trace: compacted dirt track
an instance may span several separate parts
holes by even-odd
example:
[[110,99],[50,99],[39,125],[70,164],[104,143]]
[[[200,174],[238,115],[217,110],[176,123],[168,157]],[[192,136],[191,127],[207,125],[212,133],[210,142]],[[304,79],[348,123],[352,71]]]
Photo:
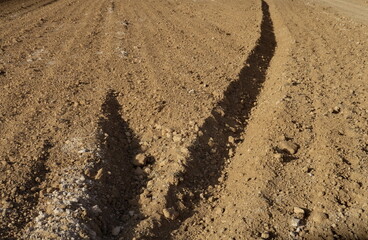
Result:
[[0,0],[0,239],[368,239],[368,171],[368,165],[367,4],[363,1],[319,1],[198,0],[194,1],[156,0],[137,1],[127,0]]

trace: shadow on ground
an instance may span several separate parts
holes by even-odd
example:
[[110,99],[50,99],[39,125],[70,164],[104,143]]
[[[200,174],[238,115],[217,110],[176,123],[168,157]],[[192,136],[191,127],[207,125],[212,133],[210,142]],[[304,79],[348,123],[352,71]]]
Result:
[[100,132],[98,141],[101,148],[100,162],[95,166],[95,177],[100,170],[101,174],[93,186],[94,195],[98,198],[97,202],[103,207],[103,212],[102,217],[93,219],[93,224],[95,229],[99,236],[103,236],[109,239],[113,239],[111,232],[114,227],[123,226],[123,229],[130,227],[132,216],[129,215],[129,211],[134,210],[136,216],[139,216],[138,207],[132,205],[132,200],[138,197],[142,187],[146,186],[147,176],[142,170],[138,175],[136,169],[132,163],[135,156],[141,152],[139,141],[130,128],[128,124],[121,116],[121,107],[116,97],[118,95],[113,91],[109,91],[102,107],[102,116],[99,121]]
[[[166,220],[162,223],[159,223],[152,231],[154,235],[151,239],[170,239],[170,234],[179,227],[181,222],[193,215],[193,208],[200,200],[199,195],[210,186],[216,185],[231,151],[234,151],[236,143],[241,141],[240,137],[247,125],[246,121],[250,116],[252,108],[255,106],[258,96],[262,90],[262,86],[266,78],[267,70],[274,55],[276,46],[276,40],[268,4],[262,0],[262,8],[263,16],[261,26],[261,35],[257,42],[257,44],[247,59],[243,68],[241,71],[237,80],[231,83],[224,94],[224,98],[216,105],[207,119],[201,128],[203,135],[196,140],[190,149],[190,156],[185,171],[180,174],[181,183],[177,186],[171,186],[167,198],[167,208],[173,207],[179,211],[180,215],[177,219],[172,221]],[[187,207],[180,209],[178,203],[179,201]],[[178,199],[178,195],[185,196]]]

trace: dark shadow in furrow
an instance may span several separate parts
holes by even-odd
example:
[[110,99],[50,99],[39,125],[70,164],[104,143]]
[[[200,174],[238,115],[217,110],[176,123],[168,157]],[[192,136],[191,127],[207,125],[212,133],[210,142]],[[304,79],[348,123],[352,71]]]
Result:
[[107,93],[106,99],[102,107],[102,116],[99,121],[100,132],[99,141],[102,153],[101,160],[95,167],[96,172],[103,168],[101,179],[95,180],[93,194],[96,198],[98,204],[103,210],[102,219],[101,217],[93,219],[96,233],[101,237],[114,238],[111,234],[112,227],[123,226],[126,230],[130,217],[127,210],[134,210],[136,215],[139,216],[138,207],[131,205],[133,199],[137,199],[142,189],[146,184],[147,179],[147,175],[142,171],[138,174],[132,162],[133,158],[142,151],[139,144],[139,141],[130,128],[128,124],[121,116],[121,107],[117,99],[114,90]]
[[194,143],[190,149],[191,154],[188,160],[185,171],[181,173],[178,177],[181,181],[178,186],[171,186],[167,198],[167,208],[174,207],[180,214],[176,220],[167,220],[158,224],[152,231],[153,236],[146,237],[150,239],[170,239],[171,233],[180,226],[180,223],[194,214],[194,207],[200,200],[200,193],[204,192],[208,187],[216,185],[223,169],[225,165],[225,161],[229,158],[229,151],[236,149],[231,139],[235,139],[235,143],[240,141],[239,139],[247,124],[246,122],[249,117],[259,95],[266,77],[267,70],[276,48],[276,40],[268,4],[262,0],[262,8],[263,16],[261,24],[261,35],[255,47],[246,61],[244,67],[239,74],[239,78],[235,81],[231,83],[225,93],[223,98],[212,111],[210,117],[206,119],[200,130],[204,133]]
[[[16,193],[17,199],[12,201],[13,205],[14,205],[12,209],[6,210],[7,214],[5,214],[4,222],[10,225],[3,226],[3,224],[0,225],[0,239],[16,239],[11,236],[10,232],[15,231],[19,231],[25,227],[35,216],[34,208],[38,205],[40,188],[42,184],[46,179],[46,175],[49,171],[46,166],[46,163],[49,158],[50,151],[53,146],[49,141],[45,141],[40,155],[36,164],[32,167],[30,171],[30,175],[27,182],[23,185],[24,189],[18,188]],[[9,219],[16,219],[15,223],[9,224],[13,221]]]

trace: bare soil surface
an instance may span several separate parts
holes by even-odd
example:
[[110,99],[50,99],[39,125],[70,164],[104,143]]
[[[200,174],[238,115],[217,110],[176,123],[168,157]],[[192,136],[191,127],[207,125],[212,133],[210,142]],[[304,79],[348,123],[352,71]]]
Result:
[[342,15],[343,16],[354,19],[366,24],[368,23],[368,1],[366,0],[353,0],[349,1],[343,0],[323,0],[319,3],[321,3],[324,10],[329,10],[336,11]]
[[285,1],[273,0],[147,0],[143,1],[121,0],[0,0],[0,239],[361,239],[368,239],[368,55],[367,2],[362,0]]

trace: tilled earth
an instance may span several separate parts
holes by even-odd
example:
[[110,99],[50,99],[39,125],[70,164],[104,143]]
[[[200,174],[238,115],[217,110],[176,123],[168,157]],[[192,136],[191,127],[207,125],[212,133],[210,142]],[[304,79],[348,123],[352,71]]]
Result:
[[283,0],[119,0],[0,0],[0,239],[305,239],[368,239],[368,21],[368,2],[361,0]]

